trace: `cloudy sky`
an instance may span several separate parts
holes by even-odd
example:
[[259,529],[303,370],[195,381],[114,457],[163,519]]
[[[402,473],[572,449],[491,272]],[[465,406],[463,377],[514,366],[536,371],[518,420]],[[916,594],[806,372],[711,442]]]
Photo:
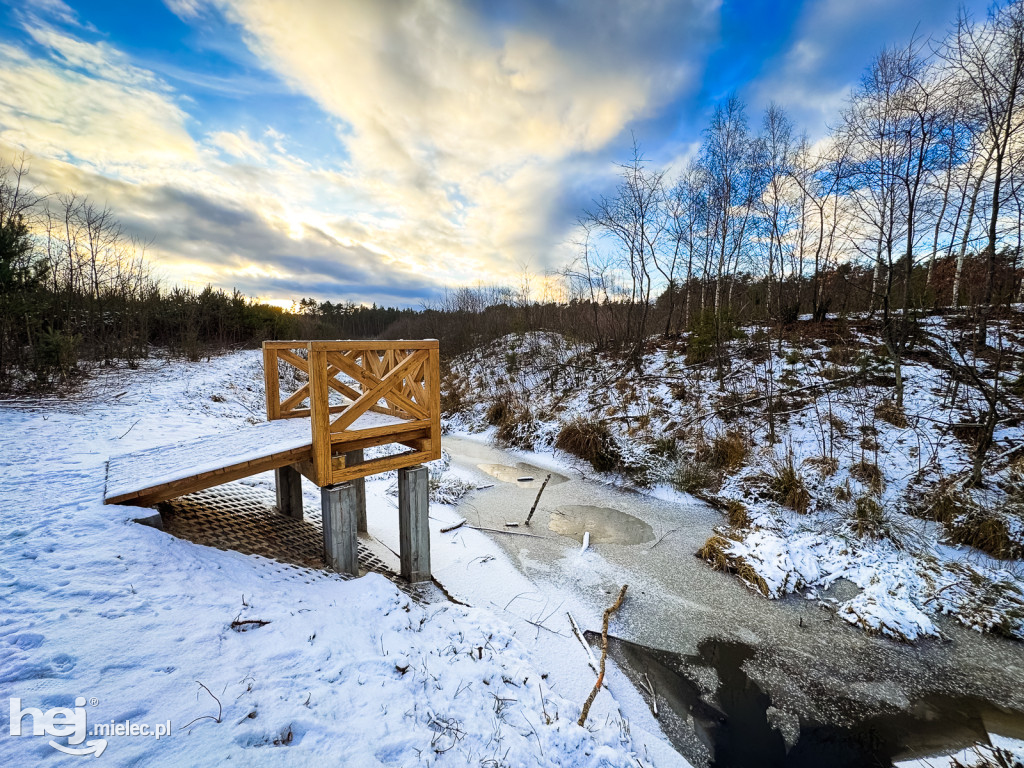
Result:
[[[812,137],[821,135],[873,54],[887,43],[904,42],[913,32],[941,36],[956,16],[957,0],[706,1],[702,0],[498,0],[475,3],[450,0],[134,0],[130,2],[0,1],[0,160],[24,153],[41,190],[77,191],[113,208],[129,232],[151,243],[147,252],[166,284],[210,284],[285,304],[300,297],[417,306],[446,286],[515,281],[524,270],[540,274],[572,259],[572,226],[582,207],[614,185],[615,161],[626,159],[634,135],[651,162],[676,165],[693,150],[714,103],[735,90],[748,104],[752,122],[771,99],[781,104]],[[967,8],[981,14],[986,2],[966,2]]]

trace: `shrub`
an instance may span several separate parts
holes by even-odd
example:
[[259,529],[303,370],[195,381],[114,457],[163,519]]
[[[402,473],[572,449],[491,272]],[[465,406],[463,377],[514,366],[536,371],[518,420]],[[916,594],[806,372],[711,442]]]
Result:
[[739,429],[730,429],[716,435],[707,449],[707,461],[713,468],[734,471],[740,468],[747,457],[750,449],[750,442]]
[[716,473],[704,462],[694,459],[684,459],[678,463],[672,476],[671,481],[672,486],[677,490],[684,493],[697,494],[716,485],[718,480]]
[[874,493],[878,493],[884,488],[884,479],[880,470],[876,463],[861,460],[852,465],[849,470],[851,477],[852,477],[871,489]]
[[745,334],[737,327],[730,314],[726,311],[716,313],[712,308],[702,312],[696,319],[692,327],[686,353],[686,364],[696,364],[708,362],[713,356],[719,341],[723,342],[733,339],[743,338]]
[[621,457],[613,436],[605,424],[595,420],[579,417],[563,426],[555,441],[555,447],[589,462],[596,471],[607,472],[614,470],[618,466]]
[[877,538],[883,536],[886,528],[883,508],[872,495],[862,495],[856,499],[854,506],[853,523],[853,529],[858,536],[864,536],[869,535]]
[[908,424],[905,414],[893,400],[887,398],[879,402],[874,409],[874,413],[875,417],[892,425],[899,428],[906,428]]
[[784,457],[775,456],[770,463],[771,470],[768,475],[769,491],[776,502],[788,507],[801,514],[806,513],[810,507],[811,496],[806,487],[803,477],[795,465],[791,448]]
[[729,498],[726,502],[726,512],[728,517],[729,525],[734,528],[745,528],[749,527],[750,523],[748,512],[744,504],[738,500]]
[[1024,558],[1024,522],[1014,517],[1008,517],[1000,513],[975,507],[971,512],[954,517],[946,526],[952,541],[973,547],[999,559],[1017,559]]

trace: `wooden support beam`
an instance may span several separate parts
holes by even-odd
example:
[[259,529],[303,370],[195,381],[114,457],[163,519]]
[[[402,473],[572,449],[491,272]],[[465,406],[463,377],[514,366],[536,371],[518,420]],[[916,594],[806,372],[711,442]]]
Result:
[[412,583],[431,580],[430,547],[430,537],[428,521],[429,504],[428,489],[428,469],[424,466],[419,465],[398,470],[400,564],[400,575]]
[[324,545],[324,555],[329,567],[341,573],[358,576],[358,548],[357,529],[358,525],[357,504],[358,500],[355,487],[351,482],[321,488],[321,497]]
[[[358,524],[357,527],[358,533],[368,534],[366,502],[365,477],[359,477],[350,481],[355,488],[356,498],[356,507]],[[357,449],[347,452],[344,456],[344,463],[346,467],[353,467],[364,463],[364,454],[362,449]]]
[[437,348],[438,343],[436,339],[409,340],[377,340],[328,340],[309,342],[305,340],[277,340],[264,342],[264,346],[274,349],[283,349],[287,350],[304,349],[311,343],[318,349],[332,351],[361,351],[366,349],[381,350],[393,349],[398,350],[411,350]]
[[302,476],[294,466],[288,465],[275,469],[275,480],[277,503],[277,508],[280,513],[288,517],[301,520],[303,516],[303,502],[301,481]]

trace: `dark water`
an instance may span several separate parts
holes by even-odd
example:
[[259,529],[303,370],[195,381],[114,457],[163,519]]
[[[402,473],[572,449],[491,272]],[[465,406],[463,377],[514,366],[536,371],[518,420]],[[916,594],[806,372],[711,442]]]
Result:
[[[915,701],[909,709],[870,714],[863,711],[863,705],[850,699],[835,702],[848,725],[820,723],[800,718],[792,745],[787,748],[786,739],[769,717],[771,699],[743,669],[743,663],[754,656],[755,649],[742,643],[709,638],[700,644],[697,655],[685,656],[609,637],[609,653],[639,688],[649,679],[655,690],[663,728],[675,747],[697,765],[710,753],[710,765],[719,768],[830,766],[836,768],[891,766],[894,761],[929,756],[988,742],[988,731],[1024,739],[1024,713],[1005,711],[981,699],[933,694]],[[588,640],[599,645],[601,635],[587,631]]]

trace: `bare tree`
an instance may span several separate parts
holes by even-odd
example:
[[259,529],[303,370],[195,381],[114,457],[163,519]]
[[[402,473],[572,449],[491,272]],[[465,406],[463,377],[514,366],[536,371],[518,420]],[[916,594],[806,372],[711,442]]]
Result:
[[1020,152],[1020,141],[1024,127],[1024,59],[1024,4],[1019,1],[1002,6],[993,6],[984,23],[975,22],[964,10],[960,13],[955,31],[943,51],[944,58],[957,69],[970,86],[980,130],[979,138],[991,160],[993,176],[991,182],[986,254],[988,264],[984,300],[986,304],[992,304],[995,278],[999,220],[1003,210],[1006,176],[1013,159],[1012,154]]

